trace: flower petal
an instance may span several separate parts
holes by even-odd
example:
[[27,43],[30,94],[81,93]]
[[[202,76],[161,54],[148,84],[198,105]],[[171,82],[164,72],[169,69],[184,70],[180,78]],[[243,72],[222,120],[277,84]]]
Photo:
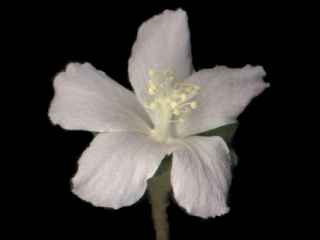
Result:
[[115,133],[104,133],[98,134],[91,144],[82,155],[79,161],[79,169],[75,176],[72,180],[73,184],[73,192],[82,199],[91,203],[96,206],[108,207],[117,209],[121,207],[131,205],[141,198],[145,191],[148,179],[153,176],[166,154],[170,153],[170,149],[164,145],[157,143],[147,136],[139,133],[113,132]]
[[127,130],[134,131],[144,131],[147,127],[148,115],[135,97],[133,93],[118,84],[102,72],[97,70],[88,63],[83,64],[75,63],[70,63],[64,72],[59,73],[54,80],[54,84],[55,94],[50,106],[49,113],[49,117],[54,124],[58,124],[66,129],[77,130],[86,130],[98,132]]
[[227,213],[229,209],[226,203],[227,194],[231,180],[231,166],[232,162],[230,158],[229,151],[223,139],[219,137],[203,137],[196,136],[186,138],[183,143],[185,147],[182,147],[173,153],[173,158],[171,174],[171,180],[175,199],[177,200],[178,204],[185,208],[188,213],[197,216],[204,218],[219,216]]
[[264,89],[270,85],[262,80],[266,73],[261,66],[255,67],[248,65],[242,68],[228,68],[223,66],[219,66],[212,69],[205,69],[193,74],[186,82],[196,84],[200,86],[200,90],[195,99],[200,106],[191,113],[188,117],[185,122],[177,126],[177,131],[180,136],[186,136],[203,132],[228,124],[236,122],[238,115],[242,112],[252,99],[264,91]]
[[151,68],[160,71],[172,70],[175,72],[177,79],[182,80],[189,76],[193,70],[191,52],[189,31],[187,15],[183,10],[179,9],[175,11],[167,10],[160,14],[153,17],[141,25],[138,31],[137,38],[132,49],[131,57],[129,60],[129,77],[132,85],[140,101],[144,103],[146,99],[146,84],[149,78],[148,72]]

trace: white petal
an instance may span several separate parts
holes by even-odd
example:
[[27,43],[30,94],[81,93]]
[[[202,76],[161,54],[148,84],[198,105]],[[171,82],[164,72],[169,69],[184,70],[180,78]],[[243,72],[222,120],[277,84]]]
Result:
[[154,141],[147,136],[139,133],[133,133],[116,132],[112,133],[104,133],[98,134],[91,144],[82,155],[79,161],[79,169],[72,181],[73,183],[73,192],[82,199],[91,203],[96,206],[108,207],[117,209],[121,207],[131,205],[141,198],[145,191],[147,184],[147,180],[152,177],[159,166],[161,161],[170,150],[169,148]]
[[144,131],[147,127],[146,121],[150,121],[146,113],[143,108],[137,100],[133,93],[123,87],[114,81],[102,72],[97,70],[91,65],[87,63],[84,64],[72,63],[67,66],[65,71],[58,74],[54,80],[54,84],[55,94],[49,110],[49,116],[52,122],[61,126],[66,129],[79,130],[86,130],[99,132],[106,131],[117,131],[121,130],[140,131]]
[[145,101],[146,88],[146,84],[149,78],[148,73],[150,68],[161,71],[171,70],[175,71],[176,76],[179,80],[183,80],[191,74],[193,70],[188,22],[186,13],[183,10],[179,9],[175,11],[167,10],[160,14],[153,17],[142,24],[138,31],[136,42],[134,44],[129,62],[129,75],[131,83],[139,99],[143,102]]
[[262,92],[270,85],[262,80],[266,73],[261,66],[255,67],[248,65],[243,68],[229,68],[222,66],[216,67],[212,69],[205,69],[193,74],[193,75],[185,81],[191,83],[200,85],[200,90],[195,99],[198,103],[199,107],[192,112],[183,124],[178,125],[177,130],[178,134],[182,136],[186,136],[203,132],[216,128],[223,125],[235,122],[238,116],[245,108],[251,100]]
[[177,200],[178,204],[185,208],[188,213],[197,216],[204,218],[219,216],[226,213],[230,210],[226,204],[226,200],[231,178],[231,161],[228,148],[221,137],[200,137],[196,136],[186,138],[184,142],[184,147],[174,152],[172,165],[171,180],[175,199]]

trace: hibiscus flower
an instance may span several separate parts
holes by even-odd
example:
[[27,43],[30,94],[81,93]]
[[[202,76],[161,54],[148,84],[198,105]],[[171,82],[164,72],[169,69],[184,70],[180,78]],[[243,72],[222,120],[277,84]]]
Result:
[[265,70],[260,66],[246,66],[242,68],[230,68],[223,66],[195,71],[192,62],[188,22],[186,13],[180,9],[175,11],[167,10],[143,23],[139,29],[129,61],[129,78],[135,93],[126,89],[90,64],[71,63],[54,78],[55,93],[49,109],[49,116],[52,122],[68,130],[84,130],[97,133],[89,146],[80,157],[78,171],[72,180],[74,193],[82,199],[97,206],[117,209],[121,207],[132,205],[140,199],[146,191],[148,179],[152,178],[165,157],[172,154],[172,165],[170,177],[174,199],[190,214],[205,218],[219,216],[229,211],[226,200],[231,178],[231,152],[221,136],[199,136],[199,134],[237,121],[239,115],[254,97],[260,94],[269,84],[264,82]]

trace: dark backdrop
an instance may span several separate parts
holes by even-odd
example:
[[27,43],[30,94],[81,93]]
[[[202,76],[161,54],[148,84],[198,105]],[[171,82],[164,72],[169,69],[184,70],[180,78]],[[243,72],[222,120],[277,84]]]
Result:
[[239,164],[234,171],[234,176],[229,196],[230,213],[224,216],[206,220],[188,215],[172,201],[168,211],[172,239],[213,239],[246,238],[259,239],[263,236],[279,236],[285,232],[283,222],[288,220],[283,208],[290,204],[282,199],[288,187],[283,176],[282,167],[288,160],[280,156],[278,142],[279,136],[275,125],[279,111],[279,104],[274,97],[279,85],[287,81],[283,76],[286,67],[283,63],[289,59],[286,38],[286,31],[292,27],[282,15],[281,10],[266,4],[245,5],[238,6],[227,4],[223,6],[217,3],[205,5],[199,3],[187,4],[178,3],[158,6],[150,3],[143,3],[132,6],[125,3],[116,7],[106,4],[105,6],[81,5],[81,10],[76,6],[67,9],[62,4],[54,11],[49,7],[44,11],[38,12],[37,17],[30,23],[36,32],[30,46],[31,56],[32,71],[37,71],[34,83],[40,94],[41,130],[42,137],[36,140],[37,151],[34,188],[36,192],[30,214],[37,216],[37,223],[30,228],[45,236],[57,235],[63,238],[73,239],[79,236],[106,239],[153,239],[153,230],[150,207],[145,196],[135,205],[115,211],[94,207],[73,195],[70,190],[70,180],[75,172],[77,159],[93,138],[89,132],[75,131],[66,131],[50,124],[47,114],[48,107],[53,95],[52,81],[56,73],[62,70],[69,61],[89,62],[126,87],[131,88],[127,77],[127,62],[139,25],[144,21],[167,8],[174,9],[180,6],[188,12],[191,35],[193,61],[196,69],[207,68],[216,65],[226,65],[230,67],[241,67],[247,64],[262,65],[267,73],[266,81],[271,83],[271,87],[253,101],[239,118],[240,124],[234,140],[234,147],[239,157]]

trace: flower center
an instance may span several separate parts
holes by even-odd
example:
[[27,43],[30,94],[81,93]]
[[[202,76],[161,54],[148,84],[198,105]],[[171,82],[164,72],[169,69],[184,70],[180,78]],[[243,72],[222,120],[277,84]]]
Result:
[[199,91],[199,86],[193,84],[185,83],[176,79],[176,77],[173,71],[157,71],[151,68],[148,73],[150,78],[148,82],[147,90],[151,100],[146,104],[146,108],[150,109],[154,114],[154,127],[151,131],[151,135],[157,140],[161,142],[166,142],[171,136],[172,123],[184,122],[186,116],[190,114],[193,109],[197,108],[197,102],[192,100],[196,96]]

